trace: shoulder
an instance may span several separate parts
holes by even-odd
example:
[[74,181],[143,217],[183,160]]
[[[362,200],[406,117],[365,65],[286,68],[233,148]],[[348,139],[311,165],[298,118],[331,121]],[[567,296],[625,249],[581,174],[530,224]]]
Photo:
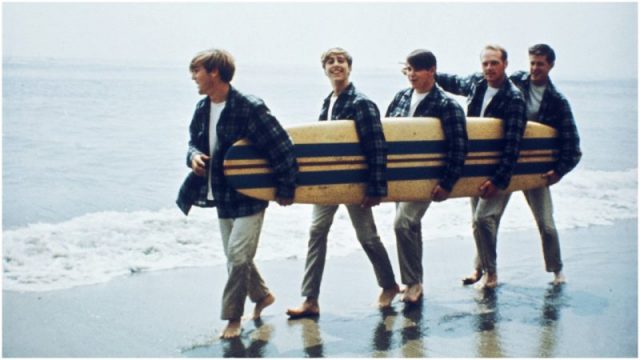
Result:
[[206,97],[197,102],[196,106],[196,110],[200,110],[204,109],[209,101],[209,99],[210,98]]
[[435,97],[442,107],[446,109],[458,111],[462,112],[464,115],[464,111],[460,103],[450,96],[444,92],[441,88],[436,85],[432,90],[434,93]]
[[254,108],[265,106],[264,101],[260,98],[254,95],[249,94],[245,94],[241,92],[234,88],[231,88],[229,95],[229,99],[240,104],[245,107]]
[[518,87],[511,80],[507,79],[506,81],[505,88],[507,96],[515,100],[520,100],[524,101],[524,96]]
[[529,73],[524,71],[516,71],[509,76],[509,79],[517,85],[520,84],[524,83],[528,80],[529,76]]

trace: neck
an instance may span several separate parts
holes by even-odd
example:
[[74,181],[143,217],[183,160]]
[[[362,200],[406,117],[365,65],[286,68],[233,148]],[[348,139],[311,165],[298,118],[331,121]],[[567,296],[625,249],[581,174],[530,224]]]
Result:
[[542,80],[534,81],[532,79],[531,83],[535,86],[539,86],[538,87],[547,85],[549,83],[549,79],[547,78],[546,78]]
[[218,85],[220,86],[216,86],[211,92],[207,94],[212,102],[215,103],[220,103],[226,101],[230,89],[230,85],[226,83],[222,83]]
[[430,82],[423,87],[421,88],[414,88],[415,92],[419,94],[424,94],[430,92],[433,88],[435,84],[435,80],[434,82]]
[[350,84],[348,80],[344,80],[346,81],[338,81],[332,82],[333,91],[335,96],[339,96],[348,86]]
[[488,85],[494,88],[501,88],[505,81],[506,77],[504,76],[503,75],[500,79],[493,81],[488,81]]

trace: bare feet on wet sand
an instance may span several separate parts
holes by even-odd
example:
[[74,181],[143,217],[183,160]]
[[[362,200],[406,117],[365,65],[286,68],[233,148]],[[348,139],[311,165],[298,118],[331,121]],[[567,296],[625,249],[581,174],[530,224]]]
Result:
[[421,284],[420,283],[416,283],[416,284],[411,285],[406,288],[402,296],[401,300],[406,303],[413,304],[417,303],[422,297],[423,295],[423,289]]
[[562,272],[560,271],[556,272],[554,272],[554,279],[551,283],[551,284],[556,286],[559,285],[566,283],[566,278]]
[[480,269],[476,269],[468,276],[462,279],[463,286],[464,285],[469,285],[473,284],[477,282],[481,279],[483,275],[483,271]]
[[317,299],[307,298],[299,308],[292,308],[287,310],[286,314],[292,319],[307,317],[313,317],[319,315],[319,305]]
[[484,283],[482,287],[485,288],[492,289],[496,288],[498,284],[497,273],[495,272],[487,272],[484,277]]
[[239,336],[241,332],[241,320],[239,319],[234,319],[229,321],[227,325],[220,335],[220,338],[225,339],[230,339],[235,338]]
[[267,307],[271,305],[275,302],[275,298],[273,294],[269,292],[262,300],[257,303],[256,303],[253,314],[253,318],[251,319],[255,320],[259,319],[261,315],[261,312]]
[[394,286],[383,290],[380,295],[378,299],[378,307],[381,308],[385,308],[390,306],[392,302],[396,295],[400,292],[400,288],[396,283]]

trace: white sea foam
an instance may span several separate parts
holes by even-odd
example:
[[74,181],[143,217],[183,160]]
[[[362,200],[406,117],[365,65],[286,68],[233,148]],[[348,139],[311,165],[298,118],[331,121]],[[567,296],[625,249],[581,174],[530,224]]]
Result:
[[[4,289],[24,291],[42,291],[105,282],[115,277],[145,271],[224,264],[224,258],[215,210],[195,208],[187,218],[176,209],[172,208],[158,211],[118,212],[93,213],[55,224],[33,224],[20,228],[3,232]],[[576,170],[553,188],[556,225],[561,229],[610,224],[616,220],[637,218],[637,169],[610,172],[587,170]],[[305,257],[307,236],[311,213],[311,205],[295,205],[285,208],[272,204],[267,212],[257,259],[270,260]],[[433,203],[423,220],[424,241],[438,241],[445,238],[471,238],[469,199],[453,199],[442,203]],[[343,206],[338,212],[331,230],[328,256],[344,256],[360,249],[346,211]],[[515,193],[501,222],[501,232],[535,229],[534,221],[521,193]],[[395,209],[393,203],[386,203],[374,209],[378,229],[384,243],[389,247],[394,246],[393,221]]]

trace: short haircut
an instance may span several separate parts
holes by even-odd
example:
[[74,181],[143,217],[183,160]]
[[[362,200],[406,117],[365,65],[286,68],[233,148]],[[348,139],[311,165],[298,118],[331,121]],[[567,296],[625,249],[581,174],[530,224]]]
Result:
[[540,56],[545,56],[548,63],[550,64],[554,64],[556,58],[554,50],[548,45],[546,44],[537,44],[532,46],[528,49],[529,55]]
[[353,60],[351,55],[345,50],[343,48],[337,47],[333,47],[324,52],[321,56],[321,60],[322,66],[324,69],[326,63],[328,60],[329,56],[334,55],[344,55],[347,60],[347,62],[350,68],[351,68]]
[[227,83],[232,81],[235,71],[235,62],[233,56],[227,51],[220,49],[210,49],[198,53],[192,60],[190,64],[190,71],[194,71],[196,67],[201,66],[205,68],[207,72],[211,72],[216,69],[219,72],[221,80]]
[[485,52],[483,51],[490,50],[497,51],[501,52],[501,58],[503,62],[507,61],[508,56],[507,52],[502,46],[494,44],[489,44],[485,46],[481,54]]
[[431,51],[423,49],[417,49],[410,53],[407,57],[406,61],[410,66],[416,70],[428,70],[432,68],[437,65],[436,57]]

